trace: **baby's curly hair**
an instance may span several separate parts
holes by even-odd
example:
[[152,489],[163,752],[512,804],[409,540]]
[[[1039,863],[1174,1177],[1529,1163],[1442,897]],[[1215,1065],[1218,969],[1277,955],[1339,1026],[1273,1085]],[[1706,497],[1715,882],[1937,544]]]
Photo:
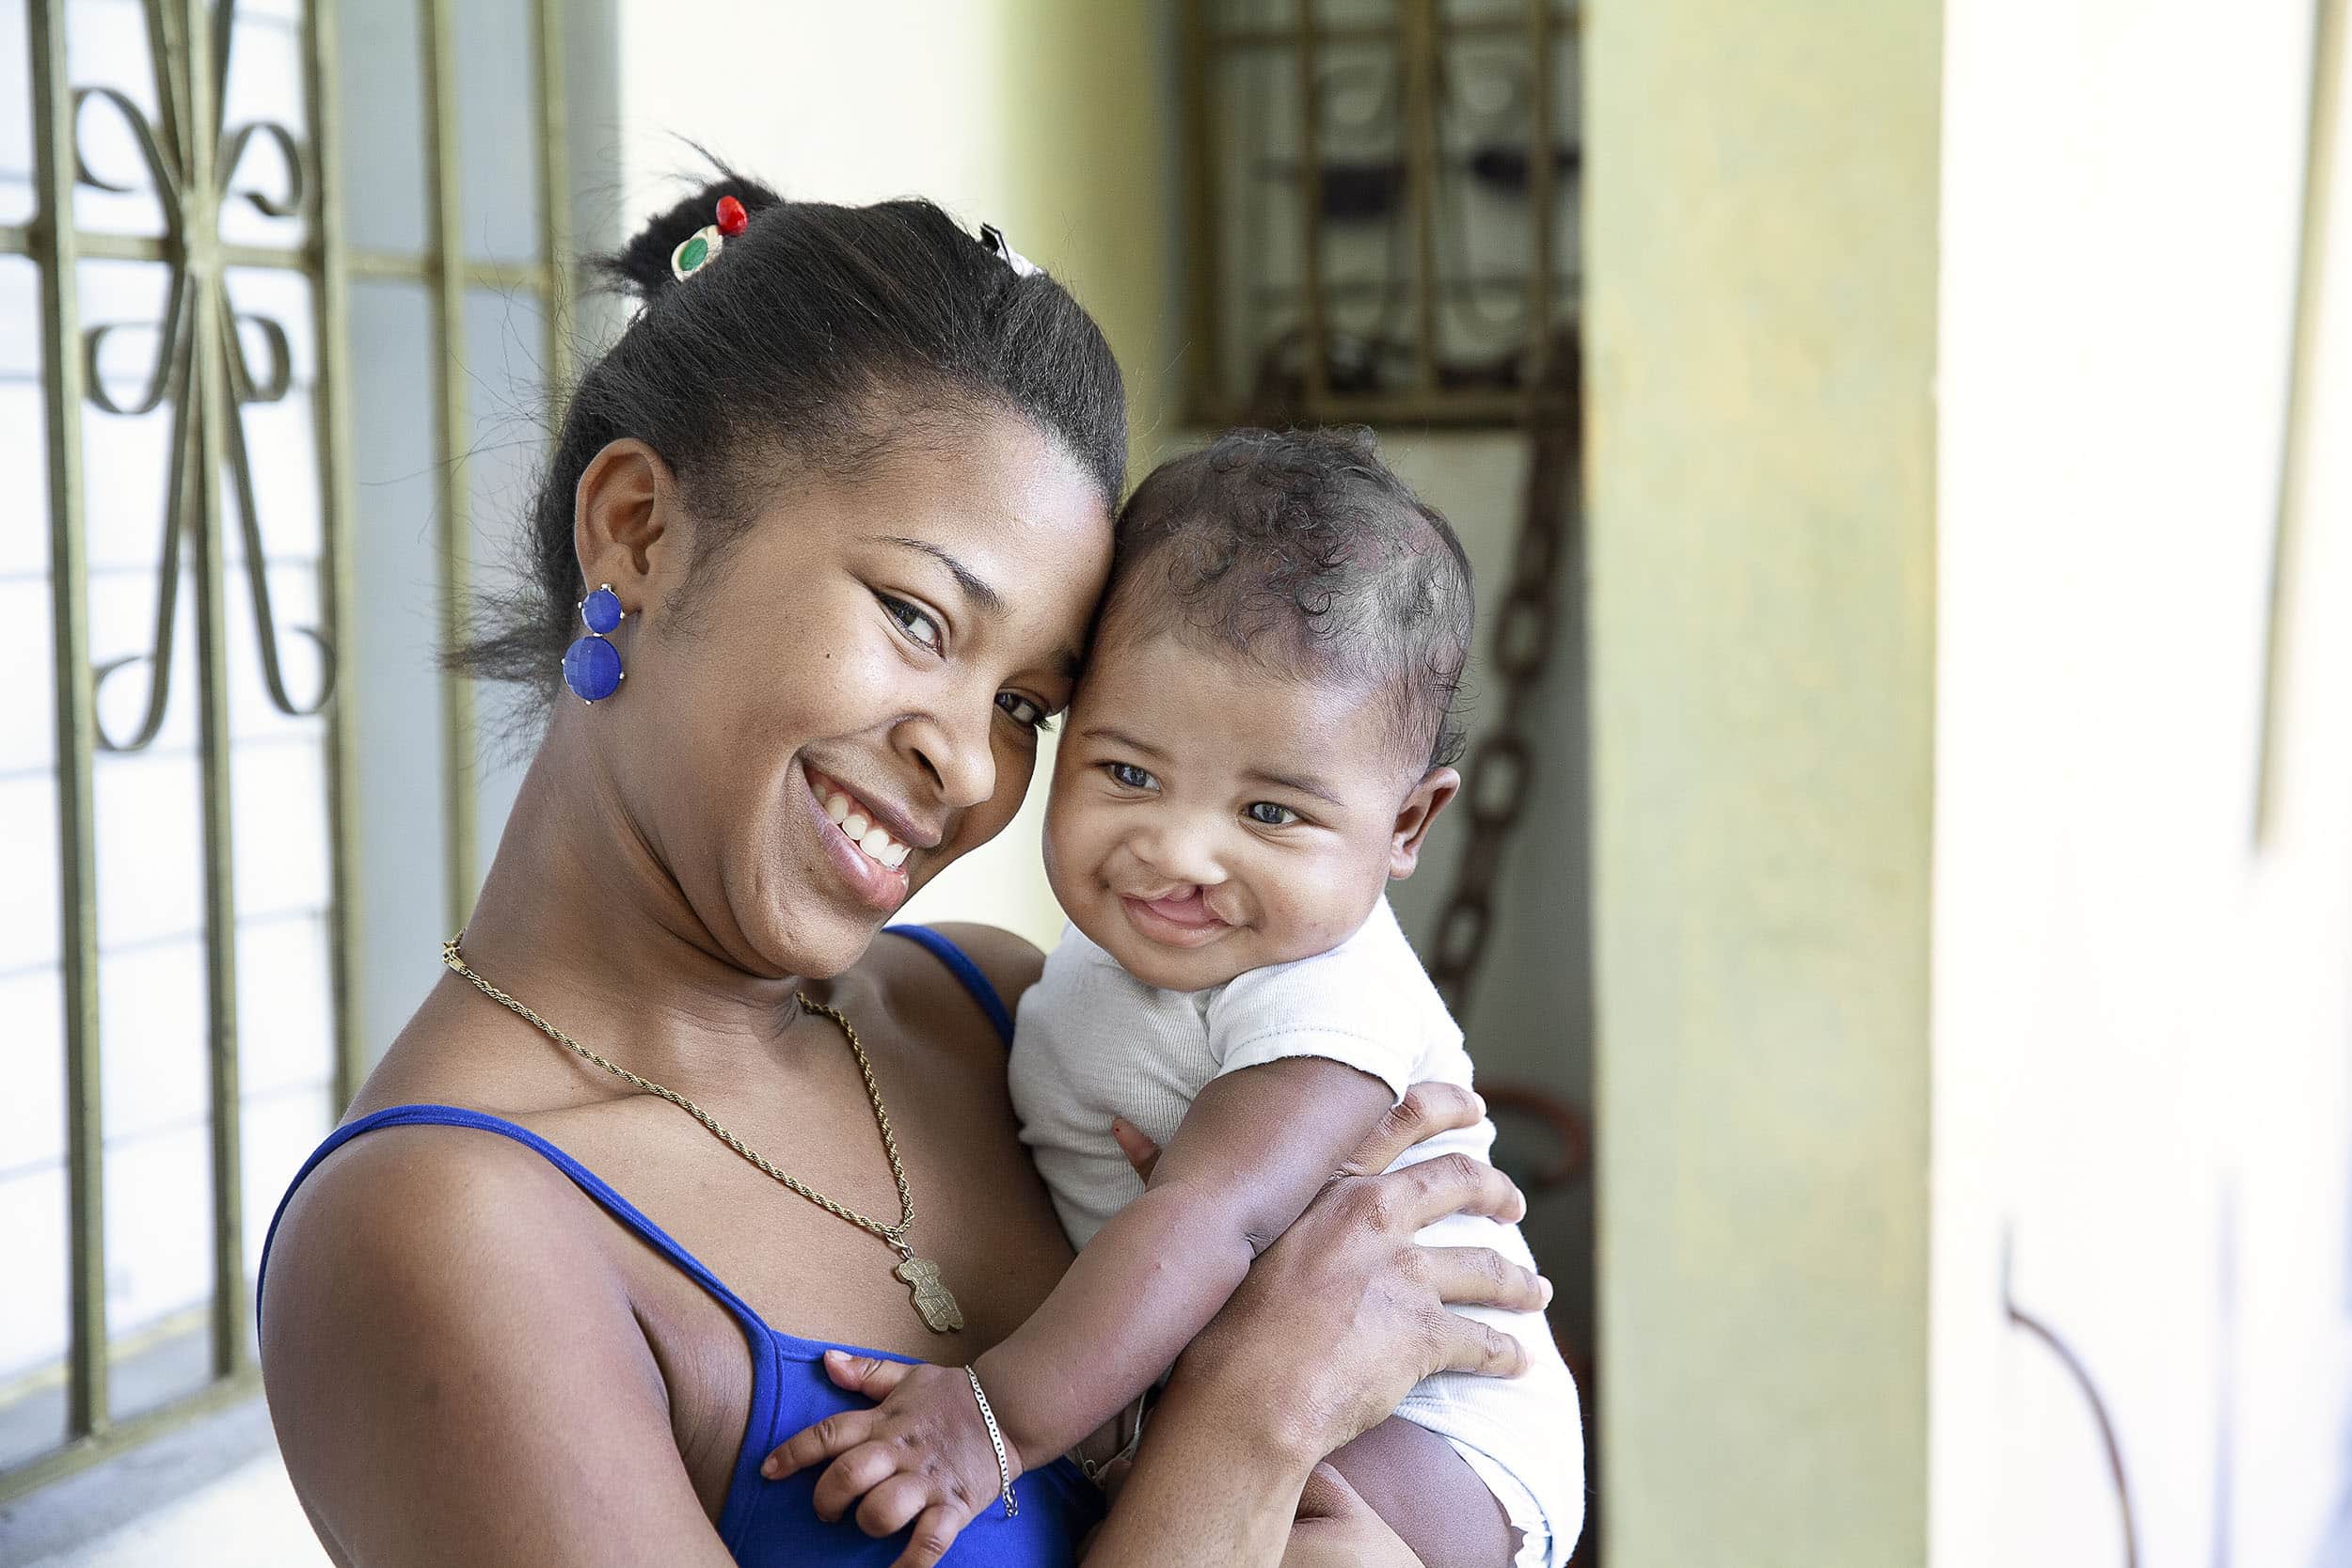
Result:
[[1241,656],[1282,676],[1361,681],[1384,703],[1402,751],[1423,769],[1455,763],[1464,746],[1454,709],[1472,633],[1474,603],[1470,565],[1454,529],[1381,462],[1372,432],[1359,427],[1297,431],[1235,430],[1153,470],[1128,499],[1118,521],[1111,583],[1098,633],[1128,640],[1169,630],[1212,652]]

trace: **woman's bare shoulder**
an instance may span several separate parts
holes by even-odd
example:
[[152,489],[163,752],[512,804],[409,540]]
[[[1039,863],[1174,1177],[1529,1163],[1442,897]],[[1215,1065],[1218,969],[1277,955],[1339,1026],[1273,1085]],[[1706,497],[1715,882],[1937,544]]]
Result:
[[[262,1312],[262,1356],[274,1418],[295,1486],[315,1517],[365,1560],[619,1561],[658,1543],[667,1560],[705,1561],[684,1543],[714,1541],[675,1445],[660,1368],[632,1312],[626,1279],[566,1177],[526,1147],[472,1130],[425,1126],[378,1130],[345,1146],[314,1172],[289,1204],[273,1245]],[[588,1478],[626,1473],[643,1515],[615,1517]]]
[[262,1305],[262,1355],[309,1354],[306,1332],[341,1333],[348,1320],[320,1304],[344,1299],[371,1303],[370,1317],[455,1328],[467,1318],[497,1319],[514,1304],[503,1299],[534,1275],[564,1287],[564,1299],[586,1316],[607,1298],[620,1278],[582,1221],[581,1203],[564,1174],[528,1147],[478,1130],[435,1125],[379,1128],[342,1147],[307,1178],[286,1205],[273,1236]]

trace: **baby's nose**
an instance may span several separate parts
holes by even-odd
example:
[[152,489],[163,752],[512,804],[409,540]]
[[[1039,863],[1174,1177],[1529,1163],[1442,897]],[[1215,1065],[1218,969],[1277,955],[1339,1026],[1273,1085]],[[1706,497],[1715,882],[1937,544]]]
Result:
[[1167,825],[1140,835],[1135,847],[1138,857],[1159,877],[1203,886],[1213,885],[1224,879],[1211,834],[1184,825]]

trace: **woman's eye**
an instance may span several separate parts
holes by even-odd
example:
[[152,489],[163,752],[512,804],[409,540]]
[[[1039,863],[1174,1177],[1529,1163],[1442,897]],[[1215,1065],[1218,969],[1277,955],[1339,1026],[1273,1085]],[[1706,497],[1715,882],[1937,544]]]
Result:
[[1245,813],[1251,821],[1260,825],[1274,827],[1285,826],[1299,820],[1299,815],[1289,808],[1272,802],[1262,801],[1249,804]]
[[1123,762],[1112,762],[1104,765],[1106,772],[1118,784],[1128,788],[1150,789],[1156,787],[1157,780],[1147,770]]
[[1003,691],[996,696],[998,707],[1017,722],[1033,731],[1043,732],[1052,730],[1052,718],[1042,705],[1015,691]]
[[877,594],[887,612],[911,640],[935,654],[943,650],[944,637],[937,623],[931,616],[909,602],[888,594]]

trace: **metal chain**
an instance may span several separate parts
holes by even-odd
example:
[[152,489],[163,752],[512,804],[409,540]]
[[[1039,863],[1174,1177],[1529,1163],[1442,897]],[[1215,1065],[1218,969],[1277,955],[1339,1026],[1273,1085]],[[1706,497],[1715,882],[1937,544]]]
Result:
[[1573,329],[1563,329],[1549,347],[1543,375],[1531,390],[1525,418],[1531,439],[1531,463],[1510,581],[1492,635],[1493,664],[1501,678],[1500,718],[1473,747],[1464,788],[1471,829],[1438,926],[1431,976],[1458,1021],[1467,1015],[1470,992],[1493,924],[1492,902],[1507,845],[1530,797],[1536,768],[1529,728],[1532,692],[1546,673],[1556,642],[1560,564],[1581,513],[1572,503],[1581,467],[1581,354]]
[[848,1018],[838,1010],[803,995],[796,996],[801,1006],[833,1020],[842,1031],[862,1072],[902,1208],[901,1221],[889,1226],[840,1204],[783,1171],[749,1147],[691,1101],[664,1086],[643,1078],[578,1043],[521,1002],[491,984],[466,963],[460,948],[463,931],[442,944],[443,962],[491,999],[532,1023],[545,1035],[589,1062],[643,1091],[667,1101],[691,1114],[712,1134],[764,1174],[828,1212],[873,1233],[909,1259],[914,1253],[904,1237],[915,1215],[909,1185],[896,1147],[890,1121],[868,1059]]

